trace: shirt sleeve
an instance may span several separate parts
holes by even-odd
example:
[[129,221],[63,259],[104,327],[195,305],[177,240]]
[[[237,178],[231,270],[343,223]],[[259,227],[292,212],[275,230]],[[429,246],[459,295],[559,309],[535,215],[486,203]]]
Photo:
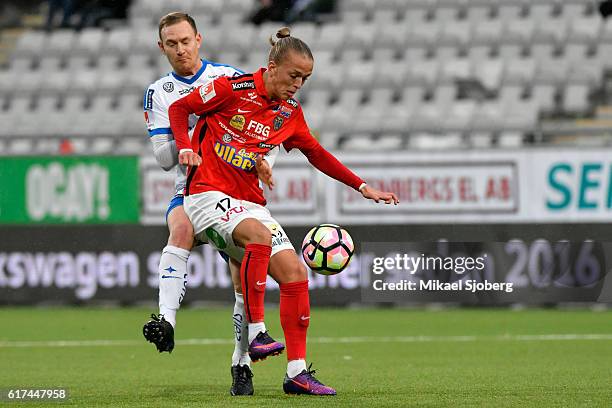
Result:
[[149,135],[149,139],[152,144],[154,155],[158,164],[167,171],[174,167],[178,162],[178,158],[176,154],[176,146],[172,136],[167,110],[167,104],[156,90],[155,86],[151,85],[145,92],[143,105],[145,121]]
[[191,142],[188,133],[189,115],[194,114],[201,116],[213,112],[221,110],[226,106],[230,104],[233,99],[233,93],[227,77],[220,77],[197,88],[191,93],[173,103],[170,107],[168,112],[171,130],[175,140],[178,151],[186,149],[191,150]]
[[266,153],[265,154],[263,158],[266,160],[271,168],[274,166],[277,157],[280,152],[280,146],[277,146],[270,150]]
[[286,150],[289,151],[293,148],[298,148],[306,157],[311,164],[320,171],[329,176],[357,190],[365,182],[349,169],[324,148],[319,143],[311,134],[309,129],[305,121],[302,111],[300,107],[298,115],[295,134],[282,143]]
[[171,130],[168,115],[168,104],[166,100],[165,102],[154,85],[152,85],[145,91],[144,100],[144,104],[145,120],[149,136],[162,135],[167,135],[171,134]]

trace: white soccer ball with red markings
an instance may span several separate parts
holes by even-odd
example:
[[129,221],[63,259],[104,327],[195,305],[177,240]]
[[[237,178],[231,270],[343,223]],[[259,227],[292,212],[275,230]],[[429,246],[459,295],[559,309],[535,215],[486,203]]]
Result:
[[349,263],[354,251],[354,246],[352,238],[347,231],[339,226],[332,224],[323,224],[313,228],[307,233],[302,246],[302,256],[307,265],[315,272],[325,275],[334,275],[344,270]]

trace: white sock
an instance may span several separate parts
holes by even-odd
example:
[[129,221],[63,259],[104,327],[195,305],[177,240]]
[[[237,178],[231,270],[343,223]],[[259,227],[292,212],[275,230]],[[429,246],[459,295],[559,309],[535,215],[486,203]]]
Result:
[[260,332],[264,332],[266,331],[266,327],[264,322],[261,322],[257,323],[249,323],[248,326],[248,340],[249,346],[251,343]]
[[235,292],[235,304],[233,314],[233,322],[235,334],[235,346],[232,358],[232,366],[239,365],[246,365],[250,366],[251,362],[248,352],[248,348],[249,344],[248,339],[248,324],[246,321],[244,310],[244,303],[243,294]]
[[186,287],[187,263],[190,251],[177,247],[168,245],[163,249],[159,266],[159,306],[160,314],[164,315],[165,319],[171,323],[173,327],[176,325],[176,313],[179,308],[185,294]]
[[304,370],[306,370],[306,364],[305,360],[301,359],[297,360],[292,360],[288,361],[287,370],[287,375],[289,378],[293,378],[299,374]]

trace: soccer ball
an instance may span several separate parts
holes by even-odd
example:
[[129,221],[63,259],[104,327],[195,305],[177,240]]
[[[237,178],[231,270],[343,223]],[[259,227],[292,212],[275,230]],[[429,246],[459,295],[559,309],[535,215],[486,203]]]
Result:
[[307,233],[302,246],[302,256],[307,265],[315,272],[325,275],[333,275],[338,273],[345,269],[349,262],[354,252],[354,245],[351,237],[345,229],[333,224],[323,224],[313,228]]

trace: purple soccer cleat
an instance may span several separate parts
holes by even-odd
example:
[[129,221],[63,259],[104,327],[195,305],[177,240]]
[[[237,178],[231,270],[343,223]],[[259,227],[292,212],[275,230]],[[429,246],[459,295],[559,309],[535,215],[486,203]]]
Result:
[[315,370],[311,370],[312,363],[310,364],[307,370],[303,370],[301,373],[290,379],[286,374],[283,384],[283,389],[286,394],[295,394],[318,395],[336,395],[336,391],[332,388],[323,384],[314,377]]
[[283,344],[272,339],[267,332],[260,332],[252,342],[249,346],[249,355],[252,362],[255,362],[263,360],[270,356],[273,356],[281,354],[285,348]]

